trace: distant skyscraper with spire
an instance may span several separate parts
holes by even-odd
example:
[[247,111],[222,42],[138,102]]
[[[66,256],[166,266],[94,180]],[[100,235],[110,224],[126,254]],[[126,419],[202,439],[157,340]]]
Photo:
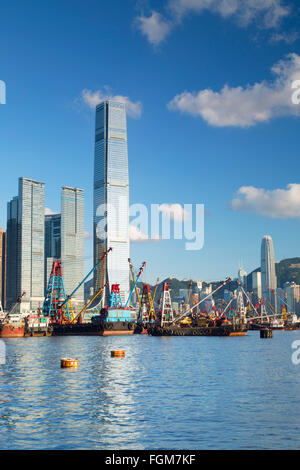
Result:
[[242,267],[240,262],[240,266],[238,272],[238,278],[240,282],[243,286],[243,287],[247,292],[247,273]]
[[273,242],[271,236],[267,235],[263,237],[261,245],[261,277],[262,297],[267,299],[272,304],[275,309],[276,307],[276,296],[272,293],[270,289],[276,290],[277,286],[277,281],[275,269],[275,262]]

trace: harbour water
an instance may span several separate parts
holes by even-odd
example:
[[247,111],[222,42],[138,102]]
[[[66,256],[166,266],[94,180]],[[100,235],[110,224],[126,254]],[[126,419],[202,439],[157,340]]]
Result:
[[[6,364],[0,366],[0,449],[256,449],[295,449],[300,447],[300,403],[299,399],[300,367],[292,364],[292,341],[300,339],[300,331],[274,332],[273,339],[260,339],[259,332],[252,331],[245,337],[150,337],[139,335],[131,337],[77,337],[19,338],[6,340]],[[60,358],[71,356],[79,359],[79,369],[60,369]],[[111,358],[111,349],[126,349],[126,358]]]

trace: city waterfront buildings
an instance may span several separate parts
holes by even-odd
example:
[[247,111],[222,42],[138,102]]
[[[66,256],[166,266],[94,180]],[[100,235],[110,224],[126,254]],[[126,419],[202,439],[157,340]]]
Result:
[[300,285],[298,285],[294,282],[288,282],[286,283],[285,284],[284,289],[286,296],[286,301],[288,309],[294,313],[300,313]]
[[[98,263],[105,251],[109,248],[113,249],[105,260],[96,270],[94,274],[95,293],[108,281],[110,286],[115,283],[120,285],[120,290],[123,303],[127,299],[129,292],[129,267],[128,263],[129,253],[129,185],[128,162],[127,135],[126,113],[124,104],[116,101],[104,101],[96,107],[95,140],[94,171],[94,266]],[[107,301],[108,289],[103,296],[103,303]]]

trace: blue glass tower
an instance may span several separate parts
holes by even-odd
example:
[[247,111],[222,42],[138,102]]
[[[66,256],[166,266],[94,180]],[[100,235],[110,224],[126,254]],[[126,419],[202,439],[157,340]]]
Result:
[[[96,264],[107,249],[112,246],[112,251],[105,260],[95,272],[94,281],[95,293],[107,281],[111,284],[119,284],[122,301],[126,301],[129,294],[129,267],[128,263],[129,253],[129,183],[126,112],[124,103],[113,101],[105,101],[96,107],[95,146],[94,173],[94,264]],[[107,291],[103,299],[104,304],[108,302]]]

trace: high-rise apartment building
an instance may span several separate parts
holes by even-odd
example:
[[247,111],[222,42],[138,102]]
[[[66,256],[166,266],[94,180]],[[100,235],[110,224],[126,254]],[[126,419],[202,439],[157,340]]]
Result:
[[[74,188],[63,186],[61,194],[61,257],[65,288],[68,296],[80,283],[84,277],[84,191],[78,188]],[[84,286],[82,285],[76,292],[72,298],[72,303],[76,310],[82,306],[84,302]]]
[[288,310],[294,313],[300,313],[300,286],[296,284],[294,283],[296,282],[286,282],[284,286],[284,290],[286,298],[286,303]]
[[275,262],[273,242],[271,236],[264,236],[262,240],[261,247],[261,277],[262,297],[268,299],[276,310],[276,296],[272,293],[270,289],[276,290],[277,286],[277,281],[275,269]]
[[[127,134],[126,113],[124,103],[113,101],[105,101],[97,106],[96,111],[95,138],[94,179],[94,265],[98,262],[103,254],[109,247],[113,248],[106,259],[94,273],[95,292],[108,280],[110,286],[115,283],[120,285],[120,290],[123,301],[129,296],[129,267],[128,263],[129,253],[129,186],[128,163]],[[103,301],[107,300],[104,294]]]
[[43,183],[27,178],[19,178],[19,187],[18,196],[13,198],[8,204],[7,213],[7,273],[6,280],[7,308],[11,307],[22,293],[25,292],[20,307],[20,312],[28,312],[31,310],[35,310],[42,305],[44,297],[44,213],[45,209],[44,204],[45,187]]
[[[45,289],[47,288],[53,262],[56,259],[60,259],[62,263],[62,269],[66,293],[70,295],[83,279],[84,275],[84,192],[82,189],[63,186],[61,192],[61,214],[53,214],[45,216]],[[75,310],[81,308],[84,302],[84,285],[72,296],[72,304]]]
[[261,273],[260,271],[256,271],[252,273],[252,290],[256,297],[259,299],[262,297],[262,293],[261,278]]

